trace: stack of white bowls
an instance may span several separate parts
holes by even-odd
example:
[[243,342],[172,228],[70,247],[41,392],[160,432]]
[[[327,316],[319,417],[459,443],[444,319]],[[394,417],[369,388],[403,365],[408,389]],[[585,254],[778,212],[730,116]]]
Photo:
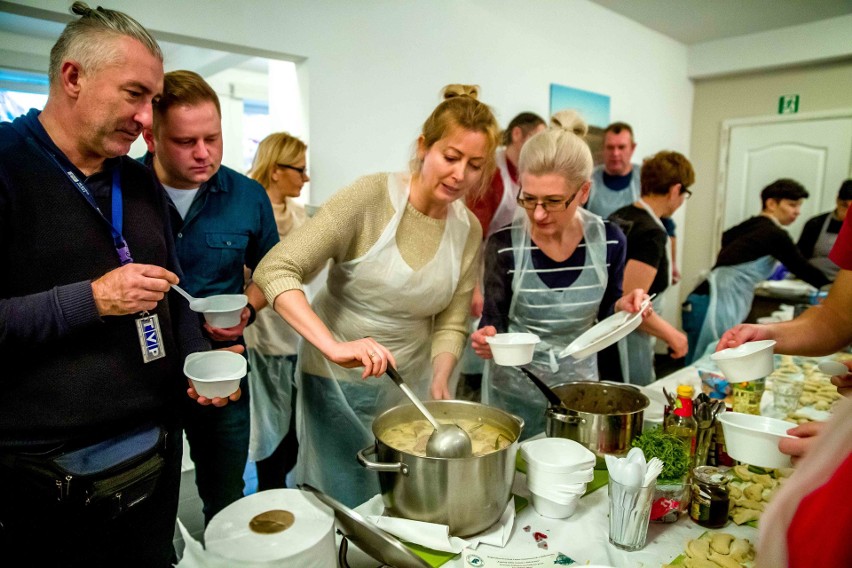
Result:
[[593,480],[594,474],[595,455],[589,450],[575,441],[563,438],[542,438],[524,442],[520,448],[521,454],[527,464],[527,485],[531,495],[532,505],[540,515],[551,518],[567,518],[573,514],[581,497],[585,492],[587,483]]

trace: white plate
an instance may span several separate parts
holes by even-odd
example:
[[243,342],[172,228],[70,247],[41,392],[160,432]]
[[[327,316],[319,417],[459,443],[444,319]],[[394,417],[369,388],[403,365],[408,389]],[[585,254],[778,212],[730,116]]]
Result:
[[817,289],[807,283],[800,280],[779,280],[777,281],[765,281],[760,284],[763,288],[772,291],[786,293],[806,295],[815,291]]
[[642,314],[651,302],[645,301],[638,312],[632,313],[624,311],[618,312],[600,322],[585,332],[560,352],[559,359],[570,355],[578,360],[583,359],[613,344],[637,328],[642,323]]

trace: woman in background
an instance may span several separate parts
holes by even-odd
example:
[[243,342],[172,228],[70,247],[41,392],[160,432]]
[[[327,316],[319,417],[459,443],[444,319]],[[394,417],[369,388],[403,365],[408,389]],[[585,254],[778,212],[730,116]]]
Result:
[[[486,246],[484,285],[485,301],[481,326],[472,336],[473,349],[484,359],[493,359],[486,338],[500,332],[531,332],[540,337],[529,369],[550,386],[567,381],[598,380],[596,355],[578,361],[572,357],[557,359],[557,355],[576,338],[615,310],[638,311],[645,294],[638,290],[622,298],[622,281],[625,262],[625,237],[618,227],[581,207],[589,197],[593,164],[591,152],[584,138],[588,126],[575,111],[561,111],[552,118],[550,127],[526,141],[520,154],[518,204],[526,210],[526,214],[492,235]],[[529,379],[516,368],[497,366],[492,360],[487,362],[483,382],[482,401],[519,415],[525,420],[524,437],[534,436],[544,430],[547,401]]]
[[[471,294],[476,278],[476,256],[481,240],[481,228],[475,216],[463,205],[466,194],[484,189],[494,170],[494,151],[499,141],[499,128],[490,109],[477,99],[477,89],[453,84],[444,90],[445,100],[436,107],[423,126],[410,172],[373,174],[360,179],[331,197],[314,217],[276,246],[263,260],[254,277],[276,311],[304,337],[297,371],[299,456],[296,476],[353,508],[379,493],[378,476],[357,464],[355,454],[373,443],[372,422],[379,413],[403,401],[404,395],[390,379],[382,376],[390,364],[396,366],[406,382],[420,398],[450,399],[448,380],[465,343]],[[332,260],[326,285],[310,306],[302,290],[303,278]]]
[[[271,309],[263,309],[258,314],[254,325],[246,328],[245,335],[251,369],[249,375],[251,396],[251,426],[249,460],[256,462],[258,490],[284,488],[286,475],[295,466],[298,450],[295,422],[295,373],[299,335]],[[265,188],[271,202],[280,238],[282,239],[293,230],[303,225],[307,218],[304,206],[295,201],[305,183],[309,181],[306,165],[306,143],[285,132],[272,133],[261,141],[248,176],[257,181]]]

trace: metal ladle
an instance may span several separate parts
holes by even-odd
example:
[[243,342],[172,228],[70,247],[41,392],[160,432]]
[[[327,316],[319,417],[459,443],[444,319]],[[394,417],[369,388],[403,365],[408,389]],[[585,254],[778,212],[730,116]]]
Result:
[[427,442],[426,451],[427,457],[448,458],[464,458],[472,456],[472,445],[469,435],[461,428],[455,424],[443,424],[438,422],[404,381],[395,368],[388,364],[386,373],[405,394],[432,425],[434,429]]

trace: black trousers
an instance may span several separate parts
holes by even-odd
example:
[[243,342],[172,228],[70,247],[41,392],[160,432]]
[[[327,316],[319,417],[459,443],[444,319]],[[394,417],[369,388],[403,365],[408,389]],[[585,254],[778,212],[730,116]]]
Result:
[[182,444],[180,428],[169,428],[166,463],[153,495],[114,520],[93,517],[89,512],[69,509],[57,503],[55,493],[39,494],[21,473],[0,467],[0,565],[11,567],[25,566],[82,567],[120,566],[125,567],[165,568],[173,566],[176,561],[173,543],[179,496]]

